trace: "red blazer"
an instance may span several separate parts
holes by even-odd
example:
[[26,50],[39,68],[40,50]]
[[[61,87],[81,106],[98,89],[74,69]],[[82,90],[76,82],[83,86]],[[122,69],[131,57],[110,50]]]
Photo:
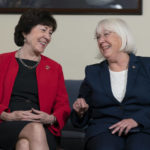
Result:
[[[66,91],[62,69],[60,65],[54,61],[42,55],[41,56],[41,60],[36,69],[37,82],[38,88],[38,92],[39,100],[40,110],[49,114],[54,114],[57,119],[58,123],[58,126],[50,126],[48,127],[49,129],[54,135],[59,136],[61,135],[61,130],[70,114],[70,109],[67,91]],[[18,64],[15,58],[15,55],[16,51],[10,53],[0,54],[0,114],[4,111],[5,111],[9,112],[10,110],[8,107],[13,87],[18,70]]]

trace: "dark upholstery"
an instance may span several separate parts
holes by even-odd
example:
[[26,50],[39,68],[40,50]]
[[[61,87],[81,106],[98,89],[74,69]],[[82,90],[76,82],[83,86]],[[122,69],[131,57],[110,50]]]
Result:
[[[85,133],[84,133],[83,129],[74,128],[71,123],[70,119],[68,119],[67,123],[62,131],[61,143],[61,147],[65,150],[83,150],[84,140]],[[67,90],[69,97],[70,107],[72,108],[73,103],[76,99],[78,95],[79,88],[81,84],[81,80],[66,80],[65,82]]]
[[[60,139],[60,144],[58,145],[62,145],[60,147],[64,150],[83,150],[84,140],[83,140],[85,135],[83,130],[81,129],[74,128],[71,123],[70,119],[68,119],[67,123],[63,129],[62,131],[62,135]],[[73,103],[76,99],[78,95],[79,88],[81,83],[81,80],[66,80],[65,82],[67,90],[69,96],[69,100],[71,108],[72,108]],[[59,148],[58,148],[59,150],[61,149]],[[1,148],[0,150],[2,150]]]

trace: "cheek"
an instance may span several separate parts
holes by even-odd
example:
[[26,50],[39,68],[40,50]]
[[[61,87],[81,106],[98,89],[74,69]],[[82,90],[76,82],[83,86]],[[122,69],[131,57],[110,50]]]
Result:
[[116,42],[116,47],[120,50],[122,45],[121,41],[120,43],[119,41],[117,44]]
[[122,41],[120,37],[117,37],[115,41],[116,42],[116,46],[120,49],[122,45]]
[[101,45],[99,41],[97,41],[97,45],[100,49],[100,45]]
[[115,39],[111,42],[113,47],[115,47],[119,49],[121,48],[122,43],[120,39],[117,38]]
[[102,51],[100,44],[101,43],[97,43],[98,48],[101,53]]
[[121,50],[122,45],[122,41],[120,41],[120,45],[119,46]]

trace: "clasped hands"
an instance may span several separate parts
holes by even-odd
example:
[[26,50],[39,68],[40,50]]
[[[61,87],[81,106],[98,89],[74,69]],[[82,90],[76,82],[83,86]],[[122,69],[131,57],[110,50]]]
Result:
[[52,114],[50,115],[42,111],[34,109],[33,107],[31,110],[23,111],[14,111],[10,113],[4,112],[1,114],[1,119],[7,121],[29,121],[38,122],[44,124],[48,124],[53,125],[56,121],[56,117]]
[[[116,123],[109,127],[109,130],[110,128],[112,134],[118,133],[118,136],[120,136],[124,133],[126,135],[128,134],[131,129],[137,127],[138,125],[138,124],[134,119],[130,118],[126,119],[124,119]],[[79,116],[80,117],[82,117],[87,110],[88,110],[89,106],[83,98],[78,98],[75,102],[74,101],[73,108]]]

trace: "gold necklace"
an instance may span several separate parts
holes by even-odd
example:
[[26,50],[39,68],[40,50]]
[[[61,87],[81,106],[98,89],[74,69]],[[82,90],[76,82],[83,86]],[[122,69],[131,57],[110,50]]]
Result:
[[27,65],[21,58],[21,56],[20,58],[21,50],[18,50],[18,58],[22,65],[29,69],[32,69],[36,67],[39,63],[41,59],[41,55],[40,57],[36,64],[32,66]]

